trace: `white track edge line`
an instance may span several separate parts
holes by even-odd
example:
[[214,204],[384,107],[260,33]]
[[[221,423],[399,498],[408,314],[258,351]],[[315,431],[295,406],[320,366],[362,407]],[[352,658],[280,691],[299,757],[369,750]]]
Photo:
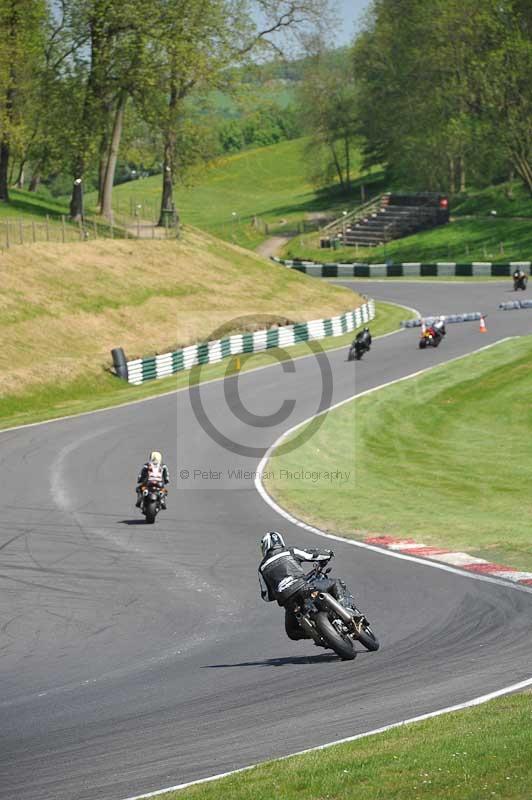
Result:
[[[324,532],[299,520],[288,513],[273,500],[263,487],[260,475],[273,450],[288,436],[294,431],[314,419],[359,397],[367,395],[393,384],[405,381],[493,347],[503,342],[518,337],[505,337],[505,338],[480,348],[472,352],[410,374],[352,396],[297,424],[280,436],[268,449],[258,466],[255,481],[255,487],[262,499],[280,515],[292,523],[317,535],[395,558],[411,561],[418,564],[431,567],[470,578],[500,585],[512,589],[532,593],[532,588],[509,583],[503,580],[461,570],[439,563],[431,562],[425,559],[407,555]],[[532,685],[532,677],[519,683],[514,684],[459,704],[447,707],[359,734],[293,753],[275,760],[284,760],[291,757],[325,749],[381,733],[408,724],[421,721],[484,703],[492,699],[514,692]],[[144,800],[189,787],[217,780],[256,768],[259,764],[253,764],[245,767],[147,793],[126,798],[125,800]]]
[[512,583],[500,578],[468,571],[439,562],[435,562],[424,558],[386,549],[378,546],[328,533],[306,523],[294,516],[277,504],[267,492],[260,477],[272,453],[284,439],[291,435],[294,431],[315,419],[360,397],[366,396],[389,386],[397,384],[444,367],[449,364],[490,349],[504,342],[518,337],[506,337],[502,339],[471,352],[423,369],[356,394],[339,402],[299,423],[283,433],[268,449],[257,467],[257,474],[254,482],[256,489],[264,501],[278,514],[291,523],[321,537],[348,544],[355,547],[368,550],[402,560],[407,560],[420,565],[467,577],[471,579],[491,583],[527,593],[532,593],[532,587]]
[[[0,435],[10,432],[44,425],[110,411],[134,405],[152,401],[188,390],[190,386],[185,386],[158,393],[142,398],[87,411],[19,425],[0,429]],[[272,364],[268,364],[244,371],[238,374],[244,375],[267,369],[273,368],[284,362],[277,361]],[[418,318],[422,315],[416,310],[400,303],[394,303],[387,301],[375,301],[376,303],[380,302],[406,309],[416,314]],[[374,341],[401,333],[407,329],[400,327],[395,330],[374,337]],[[201,381],[200,386],[225,380],[227,376],[222,376]],[[323,353],[336,352],[346,348],[346,344],[324,350]],[[292,362],[315,356],[314,352],[309,354],[292,357]],[[260,355],[269,352],[265,350],[250,355]],[[176,376],[189,370],[184,370],[174,374]],[[323,340],[308,340],[318,342]],[[334,337],[323,337],[329,339]],[[132,386],[134,384],[126,384]]]
[[532,685],[532,677],[515,684],[472,699],[468,701],[386,725],[372,730],[296,752],[279,758],[229,771],[205,778],[177,785],[149,793],[127,798],[125,800],[143,800],[170,792],[177,791],[192,786],[217,780],[233,775],[254,769],[272,761],[283,761],[290,758],[330,748],[334,746],[345,744],[385,732],[406,725],[423,721],[446,714],[483,704],[504,695],[524,689]]

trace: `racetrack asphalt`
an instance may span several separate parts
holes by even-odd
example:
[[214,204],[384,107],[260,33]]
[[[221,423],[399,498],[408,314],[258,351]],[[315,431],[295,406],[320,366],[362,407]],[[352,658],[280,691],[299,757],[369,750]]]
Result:
[[[262,453],[283,431],[315,413],[322,399],[329,404],[509,336],[532,333],[532,311],[501,312],[496,304],[513,296],[508,283],[349,282],[345,284],[379,300],[403,303],[425,313],[487,312],[488,334],[479,334],[478,322],[451,325],[439,349],[418,350],[416,329],[378,339],[361,363],[346,362],[346,349],[294,361],[292,373],[279,365],[208,384],[199,389],[206,417],[235,447],[213,439],[198,422],[189,390],[108,411],[0,433],[3,480],[0,489],[0,798],[22,800],[114,800],[205,777],[345,737],[460,702],[529,678],[532,672],[532,591],[492,584],[335,541],[335,572],[346,579],[383,643],[379,653],[360,651],[354,662],[344,662],[306,642],[291,642],[285,637],[281,609],[260,600],[257,581],[258,541],[266,529],[282,530],[291,544],[324,547],[328,543],[280,518],[257,494],[252,480]],[[163,449],[173,479],[167,510],[149,527],[133,507],[136,471],[150,449]],[[283,402],[296,401],[291,413],[274,416]],[[243,446],[256,448],[251,456],[238,452]]]

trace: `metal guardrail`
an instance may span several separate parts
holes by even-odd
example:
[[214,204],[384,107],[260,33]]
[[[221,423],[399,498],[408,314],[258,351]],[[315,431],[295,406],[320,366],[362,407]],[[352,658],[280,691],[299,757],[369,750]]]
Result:
[[358,207],[351,212],[337,219],[320,229],[321,233],[333,232],[335,228],[343,229],[344,225],[351,222],[356,222],[358,218],[362,218],[376,209],[380,207],[381,196],[380,194],[372,198],[364,204]]

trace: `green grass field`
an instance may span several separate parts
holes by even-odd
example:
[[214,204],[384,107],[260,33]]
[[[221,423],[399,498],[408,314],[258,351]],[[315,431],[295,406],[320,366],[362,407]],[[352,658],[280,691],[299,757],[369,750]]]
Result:
[[[271,227],[271,232],[281,233],[314,212],[327,211],[332,207],[345,208],[345,199],[320,194],[311,184],[308,178],[304,155],[305,139],[297,139],[258,149],[241,152],[214,163],[192,176],[192,186],[176,188],[175,201],[183,222],[196,226],[221,238],[248,247],[254,247],[266,237],[263,230],[252,227],[253,216],[257,216]],[[114,188],[114,207],[119,212],[131,213],[139,206],[138,214],[152,220],[158,213],[161,188],[161,176],[155,176],[122,184]],[[355,162],[353,171],[356,177],[359,165]],[[88,194],[87,203],[94,202],[94,197]]]
[[487,261],[532,260],[532,220],[488,218],[459,219],[447,225],[390,242],[376,248],[348,247],[336,249],[319,249],[319,234],[312,233],[294,239],[284,247],[282,255],[286,258],[298,258],[329,262],[345,262],[360,261],[366,263],[402,262],[415,261],[427,263],[438,261],[454,261],[464,263],[475,261]]
[[532,693],[498,698],[483,705],[394,729],[378,735],[283,760],[266,763],[251,770],[216,781],[161,795],[161,800],[273,800],[421,800],[425,798],[432,800],[523,800],[529,799],[532,783]]
[[507,217],[529,217],[532,221],[532,197],[520,181],[514,181],[470,192],[464,195],[459,195],[453,200],[452,209],[452,215],[490,215],[492,211],[496,211],[498,216]]
[[[0,394],[0,429],[12,427],[115,406],[147,398],[189,386],[191,371],[183,372],[164,379],[151,381],[139,386],[132,386],[102,370],[97,373],[75,379],[52,382],[14,394]],[[268,366],[280,360],[295,359],[309,355],[310,349],[307,344],[299,344],[286,351],[274,349],[264,353],[244,355],[240,357],[240,371],[243,372]],[[402,307],[385,303],[377,303],[377,318],[371,324],[371,330],[376,336],[397,330],[401,320],[410,317],[411,313]],[[227,359],[221,363],[203,366],[200,373],[196,370],[191,374],[194,379],[198,376],[204,381],[220,379],[234,372],[236,361]],[[332,337],[319,342],[319,346],[323,351],[348,346],[353,337],[352,333],[339,337]]]
[[[532,541],[530,535],[532,500],[527,488],[532,480],[530,441],[532,433],[532,411],[527,399],[532,391],[532,337],[523,337],[439,367],[419,377],[392,385],[330,412],[317,433],[296,450],[272,458],[268,466],[276,478],[267,482],[267,490],[283,505],[298,516],[328,530],[359,538],[372,532],[409,537],[425,543],[464,551],[518,568],[532,570]],[[350,474],[345,480],[290,480],[286,475],[304,467],[309,470],[341,470]]]

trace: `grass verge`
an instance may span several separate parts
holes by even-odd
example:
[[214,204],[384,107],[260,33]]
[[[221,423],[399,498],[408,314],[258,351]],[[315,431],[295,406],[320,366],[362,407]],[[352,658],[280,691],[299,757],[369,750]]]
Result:
[[[140,386],[131,386],[108,373],[100,372],[93,375],[83,376],[71,381],[46,383],[34,390],[29,390],[22,394],[0,395],[0,429],[42,421],[111,407],[152,397],[188,386],[191,378],[190,372],[182,372],[168,378],[152,381]],[[241,372],[263,367],[287,358],[294,359],[308,355],[310,351],[306,343],[289,348],[285,356],[282,350],[273,349],[264,353],[244,355],[240,357]],[[403,307],[385,303],[376,303],[377,317],[370,325],[373,335],[381,335],[398,329],[400,321],[411,317],[411,312]],[[226,360],[220,363],[202,367],[200,375],[202,381],[221,379],[235,370],[234,361]],[[319,345],[324,351],[348,346],[353,337],[351,333],[340,337],[331,337],[320,341]]]
[[357,800],[416,800],[423,798],[434,800],[523,800],[530,796],[532,755],[532,694],[528,692],[497,699],[483,705],[394,729],[379,735],[280,761],[269,762],[245,772],[216,781],[161,795],[161,800],[214,800],[220,798],[235,800]]
[[[411,537],[425,543],[465,551],[524,570],[532,570],[532,545],[530,537],[532,502],[527,488],[532,480],[532,461],[530,457],[532,414],[528,400],[532,391],[532,337],[524,337],[436,368],[417,378],[387,387],[332,411],[317,432],[299,448],[287,454],[274,455],[267,468],[275,476],[265,486],[280,504],[316,526],[356,538],[372,533]],[[341,470],[341,477],[316,479],[314,473]],[[304,467],[310,475],[302,479],[297,474]]]
[[392,241],[384,245],[372,248],[346,247],[337,250],[319,249],[319,234],[309,234],[292,239],[283,249],[282,258],[297,258],[329,262],[350,262],[357,261],[365,263],[406,262],[410,261],[428,263],[439,261],[455,261],[461,263],[469,263],[473,261],[506,262],[510,260],[530,260],[532,256],[532,226],[530,220],[514,219],[477,218],[473,219],[458,219],[450,224]]

